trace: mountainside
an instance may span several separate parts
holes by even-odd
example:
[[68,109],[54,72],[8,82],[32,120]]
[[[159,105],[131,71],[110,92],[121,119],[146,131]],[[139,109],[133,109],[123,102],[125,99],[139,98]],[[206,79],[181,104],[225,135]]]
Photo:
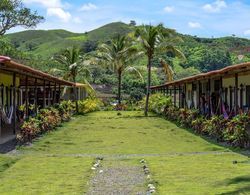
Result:
[[101,41],[103,42],[108,40],[117,34],[127,34],[132,30],[130,26],[123,23],[118,22],[116,23],[111,23],[92,31],[84,33],[74,33],[64,30],[31,30],[9,34],[5,36],[10,39],[11,43],[18,49],[28,52],[32,54],[38,55],[44,58],[50,58],[54,54],[65,48],[75,45],[83,48],[85,44],[92,44],[96,45],[97,43]]

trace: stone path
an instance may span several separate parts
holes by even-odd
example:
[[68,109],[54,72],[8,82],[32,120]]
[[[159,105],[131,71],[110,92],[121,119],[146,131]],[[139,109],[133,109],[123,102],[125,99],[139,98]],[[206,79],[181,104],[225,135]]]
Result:
[[90,186],[89,190],[87,194],[90,195],[126,195],[132,194],[135,195],[145,195],[146,193],[146,189],[145,185],[146,179],[143,170],[140,165],[136,166],[132,165],[129,165],[124,162],[120,161],[116,161],[110,165],[107,164],[109,163],[104,163],[104,165],[95,170],[95,174],[93,178],[92,178],[90,182]]

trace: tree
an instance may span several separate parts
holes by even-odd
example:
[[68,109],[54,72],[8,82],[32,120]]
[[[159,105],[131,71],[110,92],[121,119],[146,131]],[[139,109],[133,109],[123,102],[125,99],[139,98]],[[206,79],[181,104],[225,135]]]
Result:
[[[55,68],[50,70],[50,73],[55,74],[62,75],[64,79],[74,82],[76,85],[77,77],[81,76],[85,77],[85,82],[87,82],[86,78],[91,76],[88,68],[89,62],[85,60],[84,61],[84,56],[80,54],[80,49],[76,47],[72,47],[65,50],[60,54],[55,56],[54,59],[59,63],[63,65],[62,69],[55,69]],[[76,111],[78,112],[77,94],[76,87],[75,85],[74,90],[74,97],[76,104]]]
[[136,26],[136,21],[135,20],[131,20],[129,24],[131,26]]
[[44,19],[43,17],[38,15],[36,11],[32,12],[29,8],[24,7],[23,3],[19,0],[1,0],[0,3],[0,36],[5,35],[6,31],[11,29],[12,28],[19,26],[28,27],[26,28],[34,27],[39,23],[43,21]]
[[97,57],[100,60],[101,64],[108,65],[111,70],[117,74],[118,82],[118,95],[117,93],[118,104],[121,104],[121,92],[122,74],[127,71],[135,73],[141,77],[140,73],[139,72],[136,68],[137,67],[130,66],[131,61],[137,57],[141,54],[136,47],[126,36],[121,36],[119,35],[111,40],[110,44],[103,44],[99,47]]
[[147,84],[146,101],[145,108],[145,116],[148,116],[148,111],[151,82],[151,75],[152,61],[155,55],[155,53],[160,52],[170,52],[174,54],[176,56],[181,58],[185,58],[183,54],[175,47],[175,41],[180,41],[179,37],[175,36],[175,30],[165,29],[161,23],[160,25],[156,26],[149,25],[145,25],[141,27],[137,28],[135,35],[138,36],[145,54],[147,57],[147,67],[148,71]]

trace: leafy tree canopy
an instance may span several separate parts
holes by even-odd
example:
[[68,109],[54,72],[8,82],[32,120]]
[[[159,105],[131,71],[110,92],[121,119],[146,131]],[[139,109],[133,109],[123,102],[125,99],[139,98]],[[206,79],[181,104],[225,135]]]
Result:
[[44,19],[43,17],[38,15],[36,11],[32,12],[29,8],[24,7],[23,3],[19,0],[1,0],[0,3],[0,35],[5,35],[6,31],[17,26],[21,26],[29,28],[31,27],[35,27],[38,23],[42,22]]

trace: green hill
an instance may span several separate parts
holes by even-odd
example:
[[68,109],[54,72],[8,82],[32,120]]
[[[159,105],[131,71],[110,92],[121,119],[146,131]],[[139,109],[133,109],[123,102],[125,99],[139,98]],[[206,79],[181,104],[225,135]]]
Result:
[[[121,22],[114,22],[88,32],[82,33],[75,33],[64,30],[30,30],[6,35],[16,49],[23,51],[27,54],[31,54],[39,59],[48,59],[56,53],[60,52],[61,50],[75,45],[81,48],[87,52],[95,50],[98,44],[99,43],[108,41],[117,34],[127,34],[135,29],[134,27]],[[177,44],[177,45],[188,59],[185,63],[174,64],[172,65],[179,68],[183,73],[183,68],[191,68],[187,75],[196,73],[200,71],[204,72],[225,67],[234,63],[238,63],[244,61],[250,61],[250,40],[248,39],[234,37],[210,38],[202,38],[195,36],[185,35],[178,33],[178,34],[184,41]],[[243,61],[238,59],[238,55],[244,55]],[[180,77],[187,76],[182,73]],[[139,60],[139,64],[141,64]]]
[[70,46],[76,45],[81,47],[84,43],[88,42],[95,42],[106,41],[108,40],[117,34],[126,34],[131,31],[131,27],[123,23],[118,22],[116,23],[111,23],[92,31],[84,33],[74,33],[64,30],[30,30],[5,35],[17,49],[28,52],[32,54],[38,55],[44,58],[48,58],[62,49],[66,48]]

